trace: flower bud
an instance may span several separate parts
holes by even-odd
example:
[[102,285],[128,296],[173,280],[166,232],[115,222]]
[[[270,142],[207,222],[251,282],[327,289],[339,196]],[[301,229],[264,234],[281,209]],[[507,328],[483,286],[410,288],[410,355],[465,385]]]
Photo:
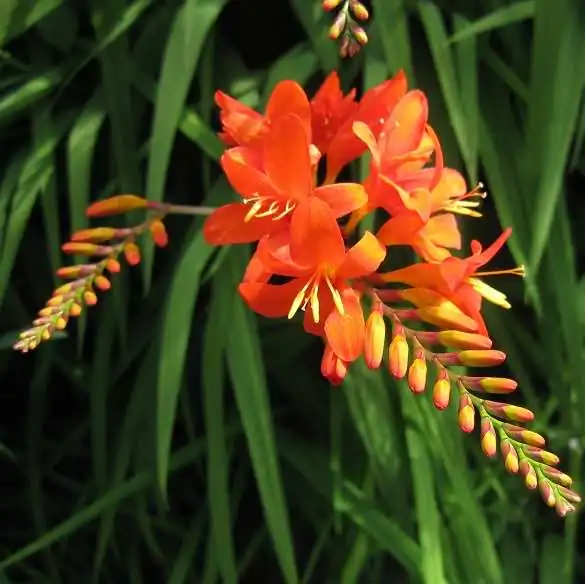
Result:
[[358,0],[350,0],[350,9],[356,19],[362,21],[367,21],[369,17],[368,11],[364,5]]
[[499,365],[504,362],[506,358],[506,354],[500,351],[494,350],[465,350],[458,353],[459,360],[462,365],[473,367],[487,367]]
[[93,282],[96,287],[100,290],[105,291],[109,290],[111,287],[111,283],[109,279],[102,275],[97,275],[99,276],[96,276]]
[[415,353],[415,357],[408,371],[408,385],[413,393],[421,393],[425,391],[427,372],[427,364],[423,349],[418,349]]
[[135,195],[125,194],[127,195],[119,195],[95,202],[88,207],[86,214],[89,217],[100,217],[121,214],[135,210],[149,207],[149,201]]
[[539,483],[539,488],[542,498],[547,506],[552,507],[556,506],[556,498],[552,486],[548,480],[541,480]]
[[581,497],[579,494],[572,490],[562,486],[558,486],[559,493],[567,500],[572,503],[579,504],[581,501]]
[[352,22],[350,26],[350,30],[354,37],[361,46],[365,46],[368,42],[368,38],[367,34],[364,29],[360,26]]
[[510,473],[515,474],[519,471],[519,461],[517,452],[512,443],[507,439],[505,439],[500,442],[500,447],[502,455],[504,459],[505,467]]
[[133,242],[129,242],[124,245],[123,252],[127,262],[131,265],[134,266],[140,263],[141,259],[140,251],[137,245]]
[[450,400],[451,384],[447,371],[444,369],[440,369],[433,390],[433,402],[436,408],[440,410],[443,410],[447,408]]
[[321,374],[333,385],[340,385],[344,380],[347,373],[347,364],[338,357],[333,351],[329,345],[326,345],[324,351],[321,363]]
[[459,425],[462,431],[468,433],[473,431],[475,424],[475,410],[470,396],[466,393],[461,393],[459,400],[459,408],[458,417]]
[[489,337],[482,335],[473,333],[469,333],[456,330],[448,330],[444,331],[440,331],[438,334],[439,341],[445,346],[451,348],[464,350],[467,349],[490,349],[492,345],[492,341]]
[[573,481],[571,477],[555,468],[546,465],[542,465],[541,470],[546,477],[559,484],[566,487],[571,487]]
[[338,7],[341,3],[344,0],[323,0],[322,5],[323,10],[327,11],[331,11]]
[[404,333],[404,328],[400,325],[395,325],[394,337],[389,347],[389,368],[392,375],[397,379],[402,379],[406,374],[408,365],[409,347],[407,340]]
[[544,437],[537,433],[526,429],[522,427],[507,423],[504,423],[502,427],[505,433],[511,438],[519,442],[537,447],[542,447],[546,444]]
[[374,309],[369,316],[366,325],[364,349],[364,354],[366,365],[371,369],[377,369],[381,364],[383,357],[385,343],[386,327],[383,315],[380,310]]
[[536,473],[534,469],[527,459],[523,459],[519,464],[519,470],[524,479],[525,484],[529,489],[534,490],[538,485],[538,481]]
[[489,413],[496,417],[522,423],[531,422],[534,418],[534,413],[523,407],[496,402],[488,400],[484,400],[483,405]]
[[334,21],[329,30],[329,38],[333,40],[337,40],[343,32],[347,23],[347,14],[343,11],[336,16]]
[[559,457],[555,454],[551,452],[532,446],[527,445],[523,447],[524,453],[532,459],[550,466],[556,466],[560,461]]
[[497,453],[497,446],[496,433],[492,421],[487,417],[483,417],[481,424],[481,446],[484,453],[487,457],[494,457]]
[[154,242],[156,246],[161,247],[165,247],[168,243],[168,235],[164,223],[160,220],[156,218],[151,224],[149,229]]
[[452,303],[446,302],[436,306],[430,306],[419,308],[416,312],[419,318],[440,328],[455,329],[473,333],[478,330],[478,325],[473,319],[465,314],[456,306]]
[[67,242],[62,245],[62,250],[66,253],[73,254],[77,254],[89,256],[106,256],[111,254],[115,249],[111,246],[106,246],[83,242]]
[[88,242],[99,243],[111,240],[116,236],[116,229],[108,227],[97,227],[99,228],[86,229],[78,231],[72,234],[71,241],[76,242]]

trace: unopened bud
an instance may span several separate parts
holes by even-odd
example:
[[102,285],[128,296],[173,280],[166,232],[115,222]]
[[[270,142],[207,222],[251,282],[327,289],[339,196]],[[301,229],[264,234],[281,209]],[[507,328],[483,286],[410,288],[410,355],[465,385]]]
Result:
[[524,423],[532,421],[534,418],[534,413],[523,407],[486,400],[482,404],[489,413],[499,418],[506,419],[511,421]]
[[359,0],[350,0],[350,9],[354,16],[357,20],[364,21],[368,20],[369,16],[368,10],[366,8]]
[[415,357],[408,371],[408,385],[413,393],[421,393],[425,391],[427,372],[427,365],[424,351],[418,349],[415,353]]
[[519,464],[519,468],[520,472],[524,478],[525,485],[531,490],[535,489],[538,485],[538,481],[536,473],[534,469],[526,459],[523,459]]
[[512,474],[516,474],[519,469],[519,461],[517,452],[512,443],[509,440],[505,439],[501,441],[500,446],[501,452],[504,459],[505,468]]
[[395,328],[394,337],[389,347],[389,368],[392,375],[397,379],[402,379],[406,374],[408,365],[409,347],[407,340],[405,336],[403,327],[398,324]]
[[497,453],[497,446],[496,433],[492,421],[488,417],[484,417],[481,422],[481,446],[485,455],[489,457],[494,457]]
[[331,11],[338,7],[341,3],[344,0],[323,0],[322,4],[322,8],[326,11]]
[[473,431],[475,424],[475,410],[470,396],[466,393],[461,393],[459,401],[459,408],[458,417],[459,425],[462,431],[469,433]]
[[321,374],[333,385],[340,385],[346,377],[347,371],[347,364],[338,357],[333,351],[329,345],[326,345],[324,351],[321,363]]
[[380,365],[382,361],[384,352],[386,329],[384,318],[380,310],[375,309],[371,313],[368,318],[366,325],[364,349],[364,354],[366,365],[371,369],[377,369]]
[[559,457],[555,454],[551,452],[532,446],[527,445],[523,447],[524,453],[532,459],[550,466],[556,466],[560,461]]
[[329,38],[333,40],[337,40],[341,35],[345,28],[347,23],[347,14],[342,10],[336,17],[334,21],[329,30]]
[[509,437],[522,443],[541,448],[545,445],[546,442],[543,436],[535,432],[522,427],[507,423],[504,423],[502,427],[504,431]]
[[438,337],[441,343],[447,347],[463,350],[468,349],[491,349],[492,345],[492,340],[488,337],[480,334],[470,333],[454,330],[448,330],[438,332]]
[[464,350],[458,354],[460,362],[463,365],[473,367],[487,367],[499,365],[504,362],[506,358],[506,354],[500,351],[494,350]]
[[451,389],[451,383],[446,370],[444,369],[440,369],[437,379],[433,388],[433,402],[436,408],[440,410],[446,409],[449,405]]

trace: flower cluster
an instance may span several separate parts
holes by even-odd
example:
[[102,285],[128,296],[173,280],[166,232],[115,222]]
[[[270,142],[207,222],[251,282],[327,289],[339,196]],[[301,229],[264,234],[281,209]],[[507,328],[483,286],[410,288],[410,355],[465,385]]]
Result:
[[[581,499],[571,488],[571,478],[557,469],[558,457],[544,449],[545,438],[516,424],[532,421],[532,411],[489,399],[489,394],[508,394],[518,387],[514,379],[456,373],[452,367],[483,368],[500,365],[507,356],[494,348],[481,312],[483,299],[510,309],[506,296],[488,284],[483,278],[500,274],[524,275],[523,267],[502,271],[481,271],[512,235],[508,228],[487,248],[473,240],[468,257],[452,255],[463,246],[456,216],[480,217],[481,185],[469,190],[461,173],[444,165],[439,139],[428,122],[428,103],[423,91],[409,90],[403,73],[367,91],[359,101],[354,91],[344,96],[337,75],[333,72],[311,100],[297,83],[285,80],[276,86],[262,115],[220,92],[216,95],[223,126],[221,136],[228,147],[221,159],[222,170],[242,201],[219,207],[206,221],[203,234],[211,245],[257,243],[239,288],[240,295],[253,311],[266,317],[294,317],[300,310],[305,331],[324,339],[321,373],[333,384],[342,383],[351,364],[362,358],[370,369],[378,369],[384,361],[393,377],[406,380],[412,392],[421,394],[430,384],[435,407],[445,409],[452,398],[457,401],[459,425],[464,432],[472,432],[479,416],[482,449],[490,458],[497,454],[497,438],[507,471],[521,474],[528,488],[539,489],[544,501],[564,517]],[[368,151],[370,155],[369,173],[363,182],[336,182],[341,170]],[[413,249],[419,261],[394,269],[385,268],[397,247]],[[379,217],[385,220],[375,232],[361,229],[363,223]],[[430,383],[429,365],[436,370]]]
[[[512,235],[508,228],[487,248],[472,240],[469,256],[452,255],[463,247],[457,216],[480,217],[481,185],[469,190],[462,174],[444,165],[440,142],[428,120],[428,104],[424,92],[409,89],[403,72],[369,90],[358,100],[354,91],[344,95],[336,72],[329,75],[311,100],[295,81],[281,81],[274,89],[262,114],[221,92],[215,94],[222,126],[220,137],[227,147],[220,160],[223,173],[241,200],[213,209],[154,203],[133,195],[121,195],[92,204],[88,216],[110,215],[140,208],[147,210],[147,219],[137,227],[120,229],[100,227],[75,233],[63,251],[100,258],[94,263],[61,268],[59,275],[73,280],[57,289],[30,329],[22,333],[14,348],[25,352],[35,348],[96,299],[94,289],[109,289],[107,274],[117,273],[121,254],[133,265],[140,260],[136,239],[146,232],[161,246],[168,241],[162,220],[170,213],[207,214],[203,235],[211,245],[256,244],[237,291],[252,311],[269,318],[292,318],[301,312],[305,331],[323,339],[322,373],[334,386],[343,382],[351,365],[361,358],[371,370],[385,366],[395,379],[405,379],[413,394],[431,388],[433,403],[440,411],[455,401],[460,429],[470,434],[479,420],[482,451],[489,457],[496,456],[498,443],[507,471],[521,474],[528,489],[539,489],[544,501],[564,517],[581,499],[571,488],[571,478],[556,468],[559,458],[545,449],[544,437],[519,425],[534,419],[531,410],[490,399],[490,395],[513,393],[517,386],[515,380],[483,374],[469,375],[469,369],[499,366],[507,356],[494,348],[481,310],[484,299],[510,309],[507,298],[483,279],[498,274],[524,275],[523,267],[500,271],[482,271]],[[369,172],[362,182],[338,182],[342,170],[368,152],[370,156]],[[396,266],[397,248],[411,250],[412,264]]]
[[369,13],[365,6],[358,0],[322,0],[322,6],[325,11],[336,11],[336,15],[334,21],[329,30],[329,37],[333,40],[340,40],[340,54],[341,58],[352,57],[369,41],[366,32],[359,23],[369,20]]

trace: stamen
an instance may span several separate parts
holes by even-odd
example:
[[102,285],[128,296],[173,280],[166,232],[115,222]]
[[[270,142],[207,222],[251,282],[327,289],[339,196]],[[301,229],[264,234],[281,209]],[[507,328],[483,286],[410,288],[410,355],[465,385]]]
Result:
[[522,277],[526,277],[526,269],[524,265],[519,266],[514,268],[502,270],[476,272],[474,276],[483,277],[487,276],[506,275],[516,275]]
[[262,202],[260,201],[256,201],[251,207],[248,211],[244,218],[244,222],[248,222],[255,216],[256,216],[262,207]]
[[506,309],[511,309],[511,304],[507,301],[507,296],[500,291],[492,287],[481,280],[476,278],[469,278],[468,281],[472,286],[476,292],[490,302]]
[[292,319],[301,307],[301,304],[303,304],[302,310],[305,309],[308,298],[305,297],[307,291],[309,287],[312,283],[315,277],[316,276],[312,276],[298,293],[294,299],[288,314],[288,319]]
[[326,275],[325,280],[327,285],[332,295],[333,300],[336,307],[338,311],[341,315],[345,315],[345,311],[341,296],[338,290],[335,289],[329,277]]

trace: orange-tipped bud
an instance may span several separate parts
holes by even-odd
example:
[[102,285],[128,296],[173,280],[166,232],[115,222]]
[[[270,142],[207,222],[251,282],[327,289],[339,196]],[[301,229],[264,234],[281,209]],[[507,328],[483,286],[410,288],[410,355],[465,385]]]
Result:
[[548,480],[540,480],[539,483],[539,488],[542,498],[547,506],[551,507],[555,506],[557,501],[552,487]]
[[95,286],[100,290],[105,291],[109,290],[111,287],[111,283],[109,279],[102,275],[99,275],[95,277],[94,282]]
[[83,294],[84,301],[86,305],[91,306],[95,305],[98,301],[97,296],[93,291],[89,290],[85,290]]
[[555,468],[546,465],[542,465],[541,468],[542,471],[545,476],[555,482],[566,487],[571,487],[573,481],[571,477]]
[[54,325],[57,330],[63,330],[66,328],[67,324],[67,320],[64,316],[60,316],[62,317],[59,317],[55,320]]
[[517,451],[509,440],[505,439],[500,442],[501,453],[504,459],[505,468],[512,474],[516,474],[519,469],[519,461]]
[[366,8],[359,0],[350,0],[350,9],[354,16],[357,20],[364,21],[368,20],[369,16],[368,10]]
[[523,459],[519,464],[519,470],[524,479],[525,484],[529,489],[533,490],[537,488],[538,484],[538,479],[536,473],[534,469],[526,459]]
[[125,195],[119,195],[96,202],[89,206],[85,214],[89,217],[100,217],[121,214],[138,209],[143,209],[149,207],[149,201],[135,195],[127,194]]
[[522,427],[507,423],[504,423],[502,427],[505,433],[511,438],[517,441],[533,446],[541,448],[545,446],[546,442],[544,437],[537,433],[526,429]]
[[369,316],[366,325],[364,349],[364,354],[366,365],[371,369],[375,369],[379,368],[383,358],[385,344],[386,330],[386,324],[381,310],[374,309]]
[[475,412],[473,404],[469,394],[465,393],[460,394],[459,405],[458,420],[460,428],[464,432],[469,433],[473,431],[475,424]]
[[341,35],[344,30],[347,23],[347,14],[343,11],[338,14],[329,30],[328,36],[332,40],[337,40]]
[[73,317],[76,317],[80,315],[82,311],[82,306],[78,303],[73,303],[70,308],[69,311],[69,315]]
[[165,247],[168,243],[168,236],[165,225],[161,220],[157,219],[152,222],[150,226],[150,232],[153,240],[156,246],[161,247]]
[[97,267],[93,264],[78,264],[80,265],[66,266],[62,267],[57,270],[56,274],[59,278],[66,279],[72,279],[81,278],[94,273]]
[[121,268],[120,262],[117,259],[113,258],[108,258],[105,263],[105,266],[106,270],[113,274],[118,273],[120,272]]
[[67,242],[62,245],[62,250],[66,253],[73,254],[77,254],[89,256],[106,256],[111,254],[115,249],[111,246],[97,245],[97,244],[82,242]]
[[54,307],[60,306],[68,299],[66,295],[55,295],[47,301],[47,306]]
[[465,350],[458,353],[459,360],[462,365],[473,367],[487,367],[499,365],[504,362],[506,358],[506,354],[500,351],[494,350]]
[[364,29],[360,26],[352,22],[350,25],[350,29],[353,36],[361,46],[365,46],[368,42],[368,38],[367,34]]
[[129,242],[124,245],[123,252],[127,262],[131,265],[134,266],[140,263],[141,257],[140,251],[137,245],[133,242]]
[[440,410],[446,409],[449,405],[451,389],[451,383],[446,370],[445,369],[441,369],[438,374],[437,380],[433,388],[433,402],[436,408]]
[[416,311],[419,318],[440,328],[452,329],[457,329],[466,332],[475,333],[478,329],[478,324],[471,318],[465,314],[457,307],[448,301],[438,306],[431,306],[420,308]]
[[484,392],[499,394],[507,394],[515,391],[518,386],[517,381],[507,378],[485,377],[479,380],[479,384]]
[[75,232],[71,237],[71,241],[76,242],[86,242],[101,243],[113,239],[116,235],[116,229],[108,227],[97,227],[99,228],[86,229]]
[[559,457],[555,454],[551,452],[532,446],[527,445],[522,448],[525,454],[532,459],[550,466],[556,466],[560,461]]
[[502,419],[506,419],[515,422],[525,423],[534,420],[534,413],[523,407],[486,400],[482,404],[488,412],[494,416]]
[[344,0],[323,0],[322,4],[322,8],[326,11],[331,11],[338,7],[341,3]]
[[494,457],[497,453],[497,446],[496,433],[492,421],[487,417],[483,417],[481,424],[481,446],[484,453],[487,457]]
[[423,349],[418,349],[415,353],[415,357],[408,371],[408,385],[413,393],[421,393],[425,390],[427,374],[427,365]]
[[492,343],[491,339],[489,337],[478,334],[465,332],[454,330],[447,330],[445,331],[440,331],[438,334],[439,341],[444,345],[452,348],[464,350],[467,349],[491,349]]
[[395,327],[394,337],[389,347],[389,369],[392,375],[397,379],[402,379],[406,374],[408,366],[409,346],[404,333],[404,329],[400,324]]
[[326,345],[324,351],[321,363],[321,374],[333,385],[340,385],[346,377],[348,365],[339,358],[333,351],[329,345]]

